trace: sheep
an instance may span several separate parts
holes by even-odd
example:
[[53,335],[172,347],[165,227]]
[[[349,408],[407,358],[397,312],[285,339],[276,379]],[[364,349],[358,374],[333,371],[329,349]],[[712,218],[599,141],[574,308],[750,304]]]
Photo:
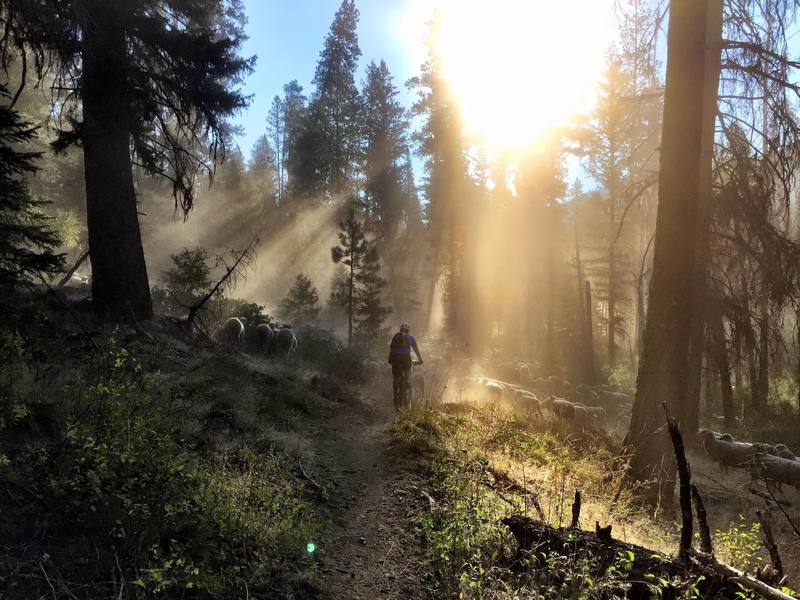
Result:
[[564,420],[571,422],[575,420],[575,404],[563,398],[551,395],[549,399],[549,408],[554,415]]
[[489,379],[485,379],[481,382],[486,392],[496,400],[502,399],[504,391],[503,385],[499,382],[495,380]]
[[568,381],[558,376],[552,375],[547,378],[550,388],[553,393],[557,393],[566,394],[570,392],[573,388],[572,384]]
[[782,458],[789,460],[797,460],[794,454],[786,445],[782,444],[777,444],[775,447],[777,454],[776,455]]
[[260,353],[268,353],[271,349],[275,334],[272,328],[267,323],[262,323],[245,329],[244,339],[249,350]]
[[525,409],[529,415],[535,413],[541,417],[542,415],[542,404],[536,395],[530,392],[523,390],[517,393],[516,398],[521,408]]
[[222,344],[236,346],[240,345],[245,331],[245,326],[242,319],[235,317],[231,317],[224,322],[217,330],[214,336],[216,340]]
[[594,420],[598,421],[602,423],[607,419],[607,415],[606,411],[603,407],[595,406],[585,406],[586,410],[589,416]]
[[731,434],[719,434],[713,431],[704,429],[699,429],[698,435],[709,457],[720,465],[725,472],[728,466],[741,467],[752,463],[753,457],[753,444],[736,441]]
[[287,355],[296,352],[298,345],[298,341],[292,329],[288,327],[284,327],[275,331],[274,345],[277,351]]
[[518,363],[516,371],[516,376],[519,381],[528,382],[531,380],[531,373],[529,365],[522,363]]

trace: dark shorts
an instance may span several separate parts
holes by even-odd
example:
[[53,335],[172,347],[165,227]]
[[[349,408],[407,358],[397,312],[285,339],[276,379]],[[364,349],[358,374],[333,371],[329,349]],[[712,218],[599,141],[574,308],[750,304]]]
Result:
[[394,357],[392,360],[392,369],[393,377],[396,378],[411,370],[412,365],[412,361],[410,357]]

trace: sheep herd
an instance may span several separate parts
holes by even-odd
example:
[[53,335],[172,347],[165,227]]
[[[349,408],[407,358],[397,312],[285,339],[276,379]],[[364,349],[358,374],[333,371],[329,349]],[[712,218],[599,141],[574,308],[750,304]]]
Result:
[[709,458],[720,466],[724,472],[730,467],[751,469],[754,475],[758,475],[781,484],[787,484],[800,490],[800,461],[790,449],[784,444],[777,444],[753,443],[736,440],[732,435],[727,433],[721,434],[717,432],[701,428],[698,433],[698,437]]
[[525,363],[502,363],[493,370],[502,378],[478,377],[465,377],[454,380],[456,394],[460,397],[477,394],[480,399],[488,398],[495,402],[506,401],[527,416],[543,416],[545,412],[560,420],[584,429],[604,429],[610,424],[606,407],[613,407],[620,417],[630,416],[630,398],[626,394],[616,391],[608,385],[588,386],[582,385],[574,386],[568,381],[558,376],[534,377],[530,366]]
[[214,334],[214,339],[219,343],[228,347],[245,349],[245,351],[262,354],[277,354],[288,355],[294,353],[298,346],[298,340],[290,325],[284,325],[279,327],[273,323],[258,322],[250,324],[242,317],[231,317],[222,323]]

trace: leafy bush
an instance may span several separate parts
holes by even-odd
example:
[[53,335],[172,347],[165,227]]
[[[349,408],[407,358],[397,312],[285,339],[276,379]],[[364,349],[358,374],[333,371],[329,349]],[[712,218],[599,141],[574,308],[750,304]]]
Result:
[[[85,370],[83,382],[67,387],[60,401],[61,424],[50,441],[31,450],[0,448],[9,457],[0,475],[12,493],[0,500],[0,534],[5,541],[0,556],[0,580],[10,597],[39,597],[49,593],[52,584],[65,594],[81,585],[80,597],[233,597],[251,593],[270,595],[288,559],[303,560],[306,542],[315,532],[315,523],[283,458],[273,453],[257,454],[241,446],[207,457],[197,452],[185,433],[184,416],[193,399],[182,390],[158,391],[158,374],[146,368],[126,351],[111,343]],[[0,353],[20,357],[24,355],[17,337],[3,335]]]
[[717,530],[714,535],[714,540],[716,553],[721,560],[734,567],[744,571],[751,572],[762,562],[758,554],[762,547],[760,535],[760,525],[756,523],[749,523],[742,514],[737,521],[732,523],[727,530]]
[[627,366],[618,366],[613,368],[606,368],[606,378],[609,384],[615,388],[631,396],[635,395],[636,383],[636,372]]

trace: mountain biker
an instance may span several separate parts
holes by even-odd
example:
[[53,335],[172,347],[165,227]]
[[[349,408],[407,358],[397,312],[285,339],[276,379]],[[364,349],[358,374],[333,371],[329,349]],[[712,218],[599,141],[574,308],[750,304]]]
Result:
[[411,354],[412,348],[416,355],[419,365],[423,363],[415,338],[410,333],[410,326],[407,322],[400,325],[400,330],[393,337],[390,344],[390,351],[388,361],[392,366],[394,399],[397,403],[401,390],[403,377],[408,377],[412,366],[412,359]]

